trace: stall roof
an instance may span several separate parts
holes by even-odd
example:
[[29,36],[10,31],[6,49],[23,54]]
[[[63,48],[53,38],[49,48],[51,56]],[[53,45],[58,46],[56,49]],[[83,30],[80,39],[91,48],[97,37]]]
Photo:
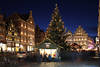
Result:
[[55,43],[51,40],[47,38],[39,44],[38,43],[38,47],[37,45],[36,48],[43,49],[56,49],[57,47],[56,43]]

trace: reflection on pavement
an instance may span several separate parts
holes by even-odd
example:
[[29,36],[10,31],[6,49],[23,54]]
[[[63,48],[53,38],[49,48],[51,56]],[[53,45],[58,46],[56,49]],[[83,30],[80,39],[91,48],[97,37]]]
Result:
[[89,62],[42,62],[40,63],[30,63],[24,64],[20,66],[17,67],[100,67],[100,65],[97,61],[97,63]]

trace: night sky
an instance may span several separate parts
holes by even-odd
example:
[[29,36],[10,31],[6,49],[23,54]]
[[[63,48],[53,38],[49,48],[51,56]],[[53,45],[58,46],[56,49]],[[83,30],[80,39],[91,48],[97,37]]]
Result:
[[42,29],[45,31],[48,26],[49,23],[51,19],[51,15],[55,7],[55,5],[57,2],[59,7],[60,13],[64,22],[65,26],[67,29],[68,30],[72,30],[70,31],[74,32],[78,26],[79,25],[81,25],[88,34],[93,37],[97,35],[97,31],[98,17],[98,1],[100,0],[1,0],[0,3],[0,8],[1,8],[0,12],[7,13],[5,14],[10,15],[15,12],[22,13],[22,14],[30,12],[28,11],[31,10],[33,11],[33,15],[34,19],[36,25],[37,23],[41,28]]

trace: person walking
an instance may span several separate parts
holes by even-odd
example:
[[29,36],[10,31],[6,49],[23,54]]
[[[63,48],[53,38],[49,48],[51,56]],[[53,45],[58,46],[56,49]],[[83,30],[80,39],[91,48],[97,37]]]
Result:
[[49,53],[48,60],[49,62],[52,61],[52,58],[50,54]]
[[47,60],[47,54],[44,54],[44,56],[43,61],[46,62]]
[[40,54],[40,62],[44,61],[43,60],[42,54]]

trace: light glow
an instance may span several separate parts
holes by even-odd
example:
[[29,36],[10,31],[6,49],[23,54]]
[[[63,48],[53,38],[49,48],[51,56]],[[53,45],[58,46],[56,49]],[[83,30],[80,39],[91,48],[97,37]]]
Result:
[[7,49],[6,44],[0,43],[0,48],[4,51],[6,51],[6,47]]
[[17,44],[16,42],[16,46],[19,46],[18,42]]
[[41,56],[42,55],[47,54],[48,57],[49,53],[54,59],[56,57],[57,49],[39,49],[40,51]]
[[7,51],[11,52],[11,47],[9,47],[8,46]]

